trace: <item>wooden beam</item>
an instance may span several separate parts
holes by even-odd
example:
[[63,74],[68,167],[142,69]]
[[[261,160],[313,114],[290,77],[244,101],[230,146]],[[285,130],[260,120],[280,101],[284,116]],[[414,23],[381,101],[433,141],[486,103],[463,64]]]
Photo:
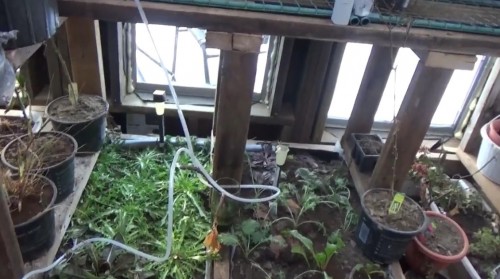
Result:
[[365,69],[363,78],[357,94],[355,102],[342,139],[342,143],[348,143],[352,133],[370,133],[374,122],[374,118],[377,111],[384,91],[393,66],[394,61],[399,49],[374,45],[371,51],[370,56]]
[[0,271],[0,278],[5,279],[16,279],[21,278],[24,274],[23,261],[17,239],[11,219],[9,207],[7,203],[7,198],[6,193],[3,188],[3,181],[1,177],[0,178],[0,202],[0,224],[2,224],[0,227],[0,262],[1,266]]
[[451,69],[469,70],[473,70],[478,56],[472,55],[454,54],[450,53],[436,52],[429,52],[429,53],[425,62],[425,65],[429,67],[437,67]]
[[[141,2],[150,23],[202,28],[215,31],[238,33],[278,35],[291,37],[346,42],[369,43],[382,46],[405,47],[446,52],[500,56],[500,37],[470,34],[446,31],[442,31],[419,28],[412,28],[409,33],[406,27],[393,27],[391,33],[385,24],[372,24],[365,26],[347,26],[333,25],[329,19],[236,10],[186,5],[148,2]],[[142,22],[133,1],[113,0],[58,0],[60,14],[64,16],[80,16],[103,20],[131,22]]]
[[424,61],[420,60],[414,74],[400,108],[394,124],[388,136],[374,170],[370,182],[370,187],[390,188],[394,181],[394,190],[399,190],[406,177],[411,166],[415,159],[415,156],[430,125],[433,115],[450,80],[454,70],[437,68],[426,67]]
[[217,92],[218,98],[216,110],[217,114],[215,126],[215,139],[213,163],[214,177],[216,179],[226,178],[225,183],[234,184],[234,180],[240,182],[242,177],[243,169],[243,161],[250,120],[250,115],[252,103],[252,95],[254,86],[258,55],[257,53],[252,53],[232,51],[221,51],[221,65],[219,74],[220,78],[217,87]]
[[327,78],[327,73],[332,53],[334,43],[321,41],[310,41],[306,56],[306,61],[302,72],[302,76],[298,88],[295,104],[295,112],[296,118],[292,130],[291,137],[289,141],[303,143],[312,141],[312,135],[315,122],[315,116],[320,106],[323,87],[324,83]]
[[271,115],[276,115],[280,112],[283,102],[283,97],[285,93],[285,88],[290,67],[291,60],[295,39],[291,38],[283,38],[281,42],[279,54],[280,52],[281,54],[276,65],[277,73],[277,77],[272,81],[271,94],[269,102],[270,106]]
[[104,27],[107,40],[105,43],[107,45],[105,57],[108,71],[107,74],[108,88],[111,102],[115,105],[119,105],[126,93],[126,78],[124,64],[124,55],[123,50],[124,46],[123,35],[123,23],[119,22],[102,22]]
[[320,99],[320,104],[315,117],[314,125],[312,133],[312,142],[320,143],[325,127],[326,121],[328,117],[328,112],[332,101],[340,67],[344,53],[346,45],[345,43],[335,43],[333,47],[333,51],[330,59],[329,60],[328,66]]
[[482,126],[495,117],[500,111],[500,58],[497,58],[480,96],[460,143],[460,148],[467,153],[475,154],[478,152],[481,141],[480,130]]
[[66,22],[66,27],[69,53],[71,62],[71,70],[73,81],[78,84],[79,92],[83,94],[98,95],[106,98],[106,93],[104,81],[102,54],[100,34],[99,24],[96,20],[85,18],[71,17]]

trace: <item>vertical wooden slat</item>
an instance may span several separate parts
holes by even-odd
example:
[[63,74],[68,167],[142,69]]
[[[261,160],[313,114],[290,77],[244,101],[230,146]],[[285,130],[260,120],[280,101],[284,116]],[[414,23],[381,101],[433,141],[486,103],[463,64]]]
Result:
[[322,95],[320,99],[320,106],[315,118],[316,120],[314,126],[312,138],[312,142],[320,142],[324,131],[326,121],[328,117],[328,113],[333,97],[334,91],[338,76],[342,59],[346,45],[346,43],[335,43],[332,55],[329,59],[329,63],[326,75],[324,81],[324,85],[322,91]]
[[306,63],[303,69],[302,77],[297,94],[297,98],[295,104],[295,122],[292,128],[291,141],[296,142],[311,142],[315,119],[315,115],[319,108],[321,101],[321,97],[324,81],[326,77],[332,51],[334,43],[322,41],[310,41],[308,51],[306,55]]
[[124,72],[123,49],[123,28],[121,22],[104,22],[103,25],[106,30],[107,48],[105,57],[107,62],[107,66],[109,70],[107,79],[109,83],[108,88],[111,102],[116,105],[119,105],[126,92],[126,77]]
[[374,45],[372,49],[356,99],[342,139],[342,143],[347,143],[349,138],[352,133],[370,133],[374,122],[374,118],[381,100],[384,91],[393,66],[393,61],[397,54],[399,49]]
[[[386,141],[372,175],[370,182],[370,187],[375,187],[390,188],[394,180],[394,190],[399,190],[407,175],[412,163],[430,125],[433,115],[450,80],[453,73],[452,69],[433,68],[425,66],[425,60],[420,60],[414,74],[400,108],[396,119]],[[396,154],[393,147],[396,146]]]
[[243,161],[250,120],[250,115],[257,63],[258,53],[251,53],[225,50],[221,52],[221,63],[219,75],[219,82],[217,86],[217,97],[215,125],[215,145],[213,165],[215,179],[230,178],[226,183],[234,184],[233,179],[237,181],[241,181],[243,169]]
[[271,115],[276,115],[280,112],[282,105],[283,101],[283,97],[285,93],[285,88],[288,76],[293,48],[295,39],[291,38],[285,38],[281,41],[280,50],[281,55],[277,64],[277,77],[273,81],[271,89],[272,90],[270,98],[269,103],[271,107]]
[[74,82],[78,83],[80,93],[84,94],[97,95],[106,98],[106,92],[104,82],[103,64],[99,24],[98,21],[90,19],[73,17],[75,18],[69,18],[66,22],[68,42],[68,46],[71,63],[71,70]]
[[487,81],[483,89],[465,132],[460,144],[460,148],[467,153],[476,154],[478,151],[481,141],[480,130],[483,125],[500,113],[500,58],[497,59],[491,71]]
[[[9,208],[7,204],[7,198],[4,191],[0,189],[0,265],[0,278],[5,279],[20,279],[24,274],[23,262],[16,235],[14,231],[14,227],[11,220]],[[0,187],[3,187],[1,177],[0,179]]]

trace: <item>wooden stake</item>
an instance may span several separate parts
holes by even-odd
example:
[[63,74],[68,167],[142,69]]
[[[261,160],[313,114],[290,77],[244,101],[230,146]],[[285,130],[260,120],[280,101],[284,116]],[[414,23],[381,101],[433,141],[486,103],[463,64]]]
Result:
[[[7,197],[4,190],[0,187],[0,263],[0,278],[5,279],[20,279],[24,274],[24,265],[17,239],[12,222],[9,209],[7,202]],[[0,186],[3,187],[3,181],[0,177]]]
[[[390,188],[394,179],[394,189],[399,190],[402,184],[407,177],[408,171],[415,159],[415,156],[430,125],[433,115],[450,80],[453,73],[452,69],[434,68],[425,66],[425,61],[420,60],[418,64],[397,116],[396,121],[389,134],[374,170],[370,182],[370,187]],[[395,144],[397,151],[397,160],[395,165],[394,162],[396,158],[394,150]]]

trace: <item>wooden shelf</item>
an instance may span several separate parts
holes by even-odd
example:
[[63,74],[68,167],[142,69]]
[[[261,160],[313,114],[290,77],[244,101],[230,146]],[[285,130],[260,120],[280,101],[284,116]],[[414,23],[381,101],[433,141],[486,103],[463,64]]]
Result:
[[17,69],[21,67],[40,47],[43,43],[39,43],[33,45],[8,51],[6,51],[6,56],[8,59],[13,65],[15,69]]
[[55,238],[54,243],[45,255],[32,262],[25,263],[25,270],[26,272],[45,267],[52,263],[60,246],[67,229],[89,179],[92,171],[99,155],[99,153],[89,156],[81,156],[75,158],[75,188],[73,193],[62,202],[55,207]]
[[368,184],[369,186],[370,175],[360,172],[358,167],[353,161],[351,157],[352,147],[347,143],[342,145],[343,150],[344,148],[344,158],[349,168],[349,170],[359,197],[361,198],[365,191],[369,189]]
[[462,163],[472,176],[477,184],[478,185],[478,189],[483,195],[487,201],[498,214],[500,214],[500,185],[493,182],[479,172],[476,163],[477,159],[476,156],[466,153],[459,148],[456,150],[456,154],[459,158]]

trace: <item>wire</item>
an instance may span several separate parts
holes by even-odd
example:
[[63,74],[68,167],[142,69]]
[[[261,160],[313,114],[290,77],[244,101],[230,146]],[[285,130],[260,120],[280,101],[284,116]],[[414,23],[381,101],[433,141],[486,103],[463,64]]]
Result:
[[[224,196],[243,203],[253,203],[269,201],[277,198],[280,194],[280,190],[277,186],[261,185],[220,185],[214,180],[196,157],[193,148],[190,138],[190,134],[186,122],[184,115],[179,103],[176,92],[167,68],[159,52],[149,27],[149,23],[139,0],[134,0],[139,11],[140,15],[152,42],[162,68],[165,72],[168,81],[168,85],[176,106],[179,118],[185,135],[188,148],[180,148],[175,154],[170,168],[169,177],[168,193],[167,216],[167,223],[166,250],[163,257],[159,257],[148,254],[111,239],[103,238],[92,238],[79,243],[69,250],[47,267],[32,271],[23,276],[22,279],[27,279],[38,274],[42,274],[51,270],[68,259],[71,254],[84,247],[93,243],[99,242],[116,246],[139,257],[156,262],[165,262],[170,256],[172,246],[173,216],[173,205],[174,201],[173,196],[175,172],[177,168],[177,162],[181,153],[187,153],[191,159],[195,167],[199,169],[201,173],[212,187],[216,189]],[[268,190],[275,193],[267,197],[259,198],[244,198],[235,195],[225,190],[234,188]]]

